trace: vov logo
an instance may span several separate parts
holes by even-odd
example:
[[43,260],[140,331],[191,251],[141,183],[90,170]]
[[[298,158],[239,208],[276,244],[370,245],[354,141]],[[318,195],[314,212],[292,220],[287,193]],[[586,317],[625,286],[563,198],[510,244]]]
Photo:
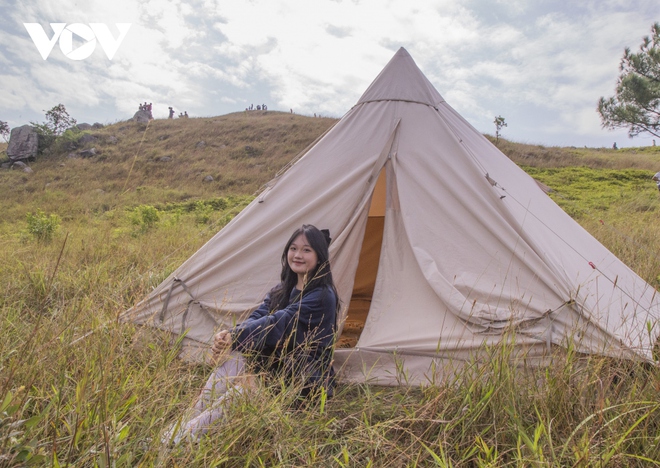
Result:
[[[40,23],[23,23],[43,59],[47,59],[59,38],[59,46],[65,56],[72,60],[82,60],[89,57],[94,51],[98,40],[109,60],[113,58],[130,27],[131,23],[117,23],[116,26],[119,31],[119,36],[115,39],[107,26],[102,23],[91,23],[87,25],[80,23],[67,24],[63,23],[49,23],[54,33],[50,40]],[[73,50],[73,38],[74,33],[86,42]]]

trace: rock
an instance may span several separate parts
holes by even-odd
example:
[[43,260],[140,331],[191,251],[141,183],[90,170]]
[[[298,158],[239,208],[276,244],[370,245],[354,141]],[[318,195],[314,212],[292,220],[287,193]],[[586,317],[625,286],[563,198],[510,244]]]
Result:
[[246,146],[245,147],[245,151],[246,155],[252,157],[257,156],[262,152],[259,149],[249,145],[248,145]]
[[169,135],[162,135],[157,138],[159,141],[163,141],[169,138]]
[[109,136],[108,138],[108,142],[111,144],[117,144],[118,142],[118,138],[115,136]]
[[96,155],[96,150],[95,148],[91,148],[86,150],[81,151],[78,153],[81,157],[86,158],[92,157]]
[[94,129],[100,129],[104,127],[104,125],[100,123],[97,122],[92,125],[93,130]]
[[159,157],[155,158],[155,161],[160,162],[170,162],[172,161],[172,157],[166,156],[162,156],[164,157]]
[[134,114],[133,118],[134,122],[147,124],[149,122],[150,118],[151,117],[149,112],[144,110],[139,110]]
[[196,148],[204,148],[206,145],[205,141],[201,140],[203,141],[199,141],[196,145]]
[[24,163],[20,161],[13,162],[12,169],[17,168],[21,169],[23,172],[28,173],[32,173],[33,171],[31,168]]
[[69,153],[67,156],[67,158],[72,159],[78,159],[80,156],[74,153]]
[[84,145],[88,143],[96,141],[98,138],[90,134],[83,134],[76,142],[80,145]]
[[92,129],[92,125],[91,125],[87,123],[79,123],[75,126],[77,126],[79,130],[83,131],[90,130]]
[[72,141],[68,141],[64,143],[63,143],[61,147],[61,150],[64,151],[72,151],[78,148],[78,144],[76,142]]
[[96,189],[95,192],[99,194],[102,194],[106,192],[104,190],[99,188],[100,189]]
[[209,183],[214,181],[214,178],[210,175],[208,175],[204,177],[203,182]]
[[27,159],[32,159],[36,158],[38,150],[38,135],[34,126],[27,125],[13,128],[11,131],[9,143],[6,151],[7,155],[11,161],[15,161]]
[[10,169],[12,164],[11,162],[5,162],[0,165],[1,170],[2,169]]

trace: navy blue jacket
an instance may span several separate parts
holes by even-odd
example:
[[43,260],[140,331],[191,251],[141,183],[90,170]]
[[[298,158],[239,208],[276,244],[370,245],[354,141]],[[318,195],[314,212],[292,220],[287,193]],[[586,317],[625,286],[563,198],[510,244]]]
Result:
[[270,311],[270,295],[267,295],[263,303],[242,323],[230,331],[232,336],[232,348],[252,356],[259,371],[266,371],[273,375],[282,376],[289,382],[301,383],[303,397],[320,387],[325,387],[328,396],[332,395],[334,384],[334,372],[332,368],[332,360],[336,326],[337,297],[331,288],[322,286],[306,292],[302,297],[300,291],[294,288],[289,299],[289,304],[285,309]]

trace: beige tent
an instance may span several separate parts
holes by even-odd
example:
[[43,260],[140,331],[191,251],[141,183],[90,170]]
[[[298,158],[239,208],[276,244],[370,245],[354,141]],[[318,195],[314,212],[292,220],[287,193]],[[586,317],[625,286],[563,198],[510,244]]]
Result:
[[150,296],[123,315],[123,319],[185,334],[185,356],[198,358],[216,330],[240,321],[261,301],[266,291],[278,281],[281,250],[291,232],[305,222],[330,230],[334,239],[330,249],[333,271],[343,306],[344,325],[334,366],[349,380],[395,384],[403,379],[415,384],[438,378],[454,364],[470,359],[487,345],[500,343],[506,335],[518,354],[533,362],[554,347],[571,345],[578,352],[652,360],[652,346],[658,334],[660,311],[654,290],[567,215],[523,172],[446,103],[404,49],[400,49],[355,105],[330,131],[261,193],[247,208],[155,289]]

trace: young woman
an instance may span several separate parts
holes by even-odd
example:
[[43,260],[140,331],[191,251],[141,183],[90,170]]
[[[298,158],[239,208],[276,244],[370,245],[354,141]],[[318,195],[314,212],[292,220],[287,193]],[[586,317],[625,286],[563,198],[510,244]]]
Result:
[[221,331],[215,335],[212,349],[216,360],[224,360],[210,376],[192,412],[176,433],[170,430],[163,440],[177,442],[186,436],[195,438],[206,432],[212,422],[222,416],[225,402],[255,383],[245,375],[246,360],[254,366],[254,372],[281,379],[300,390],[301,398],[324,389],[328,396],[332,396],[334,385],[334,372],[332,368],[332,357],[339,303],[331,272],[328,251],[330,239],[328,231],[322,231],[311,225],[304,225],[292,234],[285,247],[282,256],[281,282],[267,294],[262,304],[243,322],[235,328]]

